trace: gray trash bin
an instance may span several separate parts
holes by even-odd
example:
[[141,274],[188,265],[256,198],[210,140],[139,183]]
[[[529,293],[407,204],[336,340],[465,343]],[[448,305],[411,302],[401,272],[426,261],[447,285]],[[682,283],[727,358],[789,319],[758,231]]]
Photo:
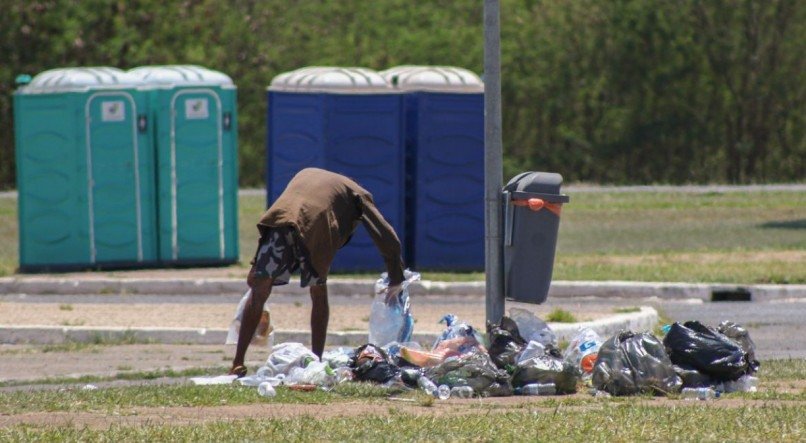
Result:
[[540,304],[546,300],[551,281],[562,204],[569,202],[569,196],[560,194],[562,179],[560,174],[544,172],[524,172],[511,179],[503,189],[504,221],[504,268],[505,292],[506,298],[515,301]]

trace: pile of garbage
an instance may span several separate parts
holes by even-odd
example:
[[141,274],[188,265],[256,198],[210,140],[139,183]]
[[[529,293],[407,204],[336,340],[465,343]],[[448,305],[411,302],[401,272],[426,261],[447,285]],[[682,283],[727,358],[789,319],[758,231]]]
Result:
[[257,386],[261,395],[274,396],[276,386],[285,385],[299,390],[330,389],[344,382],[371,382],[387,387],[422,390],[439,399],[488,396],[572,394],[585,387],[595,396],[625,396],[641,394],[678,395],[688,398],[706,399],[717,397],[723,392],[755,391],[758,380],[754,375],[760,367],[755,355],[755,346],[746,329],[730,321],[723,322],[714,329],[694,320],[665,326],[662,340],[649,332],[621,331],[605,341],[591,328],[581,329],[564,350],[560,349],[556,336],[547,323],[525,309],[514,308],[497,324],[486,324],[486,335],[450,314],[440,319],[446,328],[428,349],[410,340],[413,323],[408,297],[408,284],[419,278],[419,274],[408,272],[399,298],[390,303],[382,296],[389,281],[383,275],[375,287],[379,295],[374,301],[370,317],[370,342],[354,349],[342,347],[326,351],[320,359],[301,343],[282,343],[275,346],[266,363],[253,375],[236,379],[242,385]]

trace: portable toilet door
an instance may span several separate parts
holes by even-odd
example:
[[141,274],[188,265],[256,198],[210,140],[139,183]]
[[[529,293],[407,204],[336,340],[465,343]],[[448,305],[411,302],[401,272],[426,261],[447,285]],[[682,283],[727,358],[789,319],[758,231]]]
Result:
[[230,264],[238,261],[237,193],[237,142],[236,89],[231,79],[223,73],[192,65],[171,66],[149,66],[132,69],[129,73],[141,79],[149,90],[151,108],[156,127],[156,147],[158,163],[160,255],[163,264]]
[[401,66],[381,72],[382,76],[396,88],[405,93],[407,170],[408,179],[407,210],[409,217],[407,224],[409,263],[420,270],[442,270],[467,271],[484,269],[484,90],[483,82],[477,75],[463,68],[431,66]]
[[145,112],[145,99],[137,88],[139,80],[115,68],[96,67],[55,69],[41,73],[14,93],[17,182],[19,193],[20,271],[64,270],[86,268],[132,267],[152,265],[157,261],[156,219],[153,159]]
[[[317,167],[348,176],[370,192],[381,213],[396,231],[404,248],[404,188],[405,182],[402,98],[377,72],[363,68],[309,67],[278,75],[268,88],[267,143],[267,206],[271,204],[283,191],[290,180],[298,171],[307,167]],[[349,243],[338,252],[330,270],[337,272],[374,271],[383,270],[383,259],[364,227],[359,227]]]

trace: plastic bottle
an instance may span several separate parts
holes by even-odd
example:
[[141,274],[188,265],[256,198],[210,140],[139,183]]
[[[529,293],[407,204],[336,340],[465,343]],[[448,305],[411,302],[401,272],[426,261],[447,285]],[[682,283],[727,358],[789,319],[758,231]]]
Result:
[[716,387],[718,391],[721,391],[726,393],[737,392],[757,392],[758,378],[753,376],[746,375],[734,381],[727,381],[722,383]]
[[556,395],[556,385],[553,383],[531,383],[524,386],[520,388],[520,395]]
[[716,392],[713,388],[707,387],[702,387],[700,388],[683,388],[681,395],[683,399],[688,400],[709,400],[714,399],[718,396]]
[[435,397],[438,397],[439,393],[438,392],[438,387],[430,380],[424,376],[420,376],[417,381],[419,387],[426,393]]
[[274,388],[270,382],[262,382],[258,387],[258,392],[260,396],[264,397],[268,397],[268,398],[276,396],[276,392]]
[[472,398],[474,392],[472,387],[468,386],[456,386],[450,390],[450,398]]
[[442,384],[444,385],[439,385],[438,389],[437,390],[437,397],[441,400],[446,400],[450,398],[451,394],[451,390],[449,386]]

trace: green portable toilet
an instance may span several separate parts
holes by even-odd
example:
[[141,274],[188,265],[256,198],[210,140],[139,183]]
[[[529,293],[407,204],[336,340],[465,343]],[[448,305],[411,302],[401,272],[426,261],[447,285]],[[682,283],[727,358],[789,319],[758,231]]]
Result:
[[148,94],[157,160],[159,254],[162,264],[193,265],[237,263],[238,255],[237,191],[237,116],[236,87],[227,75],[198,66],[175,65],[171,66],[146,66],[133,69],[127,72],[142,81]]
[[19,220],[19,263],[21,272],[91,268],[134,267],[157,263],[157,243],[153,154],[146,114],[146,97],[138,88],[140,80],[118,69],[105,67],[55,69],[43,72],[14,92],[14,109]]

